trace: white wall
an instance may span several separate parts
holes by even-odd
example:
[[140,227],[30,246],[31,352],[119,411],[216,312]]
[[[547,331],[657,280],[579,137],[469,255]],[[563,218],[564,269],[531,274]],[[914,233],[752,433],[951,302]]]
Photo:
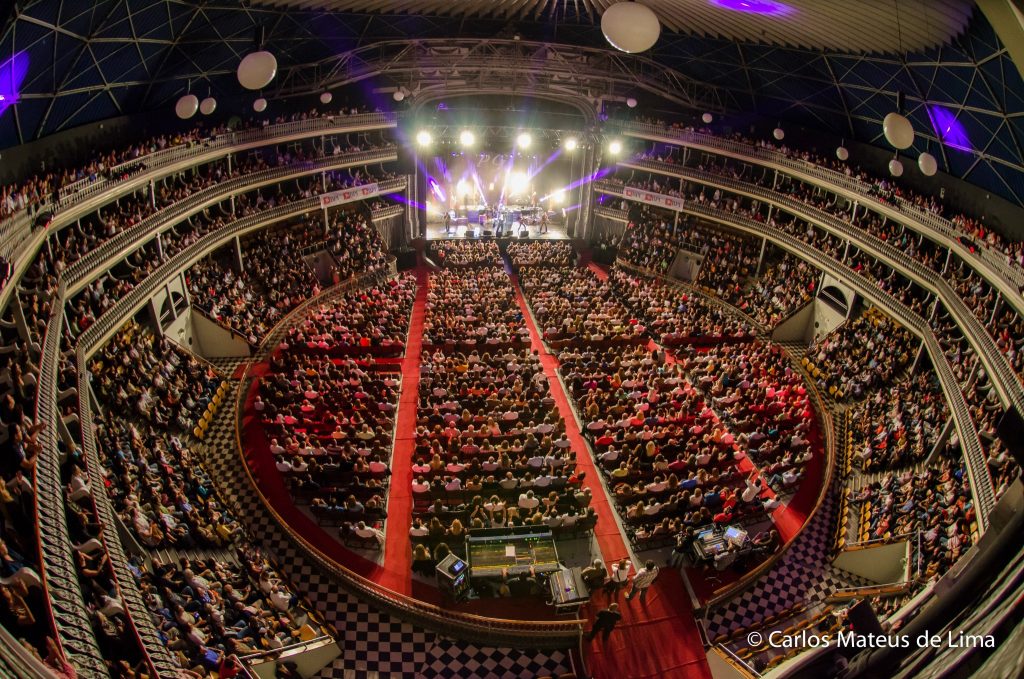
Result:
[[190,308],[165,330],[166,335],[186,349],[203,358],[236,357],[249,357],[251,352],[248,342],[240,336],[231,332],[208,318],[199,312]]

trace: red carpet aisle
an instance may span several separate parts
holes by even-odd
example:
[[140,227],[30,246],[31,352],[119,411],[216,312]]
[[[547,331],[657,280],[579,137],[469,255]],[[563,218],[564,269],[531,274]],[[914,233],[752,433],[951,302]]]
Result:
[[[658,578],[648,592],[646,604],[637,598],[628,603],[623,593],[617,598],[624,617],[605,643],[599,635],[590,645],[588,667],[594,679],[711,679],[711,673],[697,625],[689,605],[689,599],[679,571],[669,568],[662,568]],[[606,595],[599,593],[594,596],[593,602],[603,608],[609,602]]]
[[[606,644],[599,638],[590,644],[590,652],[586,660],[591,675],[596,679],[711,678],[701,637],[690,608],[688,596],[678,571],[665,567],[649,591],[646,605],[637,600],[626,604],[624,595],[618,596],[624,617]],[[598,511],[598,522],[595,533],[605,563],[630,555],[614,518],[613,512],[586,444],[577,426],[573,411],[558,379],[556,357],[547,352],[524,298],[517,277],[512,275],[517,300],[530,332],[532,348],[538,352],[555,401],[566,423],[567,434],[577,455],[578,468],[587,473],[585,484],[593,493],[592,506]],[[592,601],[591,614],[610,603],[603,592],[597,592]],[[607,277],[602,270],[591,264],[600,277]]]
[[517,301],[519,305],[530,333],[532,349],[538,352],[551,392],[560,413],[566,424],[566,432],[576,454],[578,469],[586,473],[585,484],[593,493],[591,505],[597,511],[598,519],[595,533],[602,556],[606,563],[628,556],[628,552],[613,516],[613,510],[604,491],[590,453],[577,425],[574,413],[564,392],[557,371],[558,365],[557,358],[548,352],[542,341],[522,293],[517,276],[511,275]]
[[391,463],[392,476],[389,489],[384,571],[378,583],[392,590],[404,594],[411,594],[411,553],[408,533],[411,523],[411,488],[412,476],[411,467],[415,444],[415,434],[423,327],[427,292],[428,276],[423,266],[416,268],[417,292],[411,317],[409,338],[406,347],[405,356],[402,360],[402,381],[397,418],[394,448]]

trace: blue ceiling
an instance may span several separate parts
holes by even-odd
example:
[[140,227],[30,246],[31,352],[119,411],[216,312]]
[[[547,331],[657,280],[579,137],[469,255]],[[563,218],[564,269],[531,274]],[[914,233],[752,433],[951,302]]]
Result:
[[[267,47],[277,55],[281,69],[313,62],[386,38],[509,37],[516,31],[525,38],[604,47],[599,28],[579,17],[561,16],[555,21],[462,20],[424,16],[350,14],[258,8],[239,3],[172,0],[38,0],[9,11],[0,40],[0,144],[3,149],[90,122],[141,111],[166,110],[189,87],[202,98],[208,90],[223,101],[242,92],[233,73],[241,57],[252,49],[258,26],[265,31]],[[927,149],[938,158],[940,169],[978,185],[1019,205],[1024,205],[1024,163],[1020,146],[1024,135],[1024,81],[981,11],[977,11],[966,32],[941,48],[911,55],[860,55],[753,44],[666,32],[649,55],[688,76],[726,91],[730,109],[817,129],[886,148],[879,121],[895,107],[897,91],[906,95],[906,112],[918,133],[911,157]],[[16,89],[17,102],[9,105]]]

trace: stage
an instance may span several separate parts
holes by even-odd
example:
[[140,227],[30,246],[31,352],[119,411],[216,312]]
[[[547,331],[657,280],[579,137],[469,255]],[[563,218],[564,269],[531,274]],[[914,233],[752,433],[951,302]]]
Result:
[[[428,224],[426,236],[427,240],[440,240],[452,238],[457,238],[462,239],[466,238],[467,226],[458,226],[452,225],[450,232],[446,234],[444,226],[441,222]],[[553,224],[548,227],[547,233],[541,234],[536,227],[532,227],[529,231],[528,239],[548,239],[559,240],[568,238],[565,226],[560,224]],[[514,240],[515,238],[509,236],[508,240]],[[479,226],[477,230],[479,234]]]

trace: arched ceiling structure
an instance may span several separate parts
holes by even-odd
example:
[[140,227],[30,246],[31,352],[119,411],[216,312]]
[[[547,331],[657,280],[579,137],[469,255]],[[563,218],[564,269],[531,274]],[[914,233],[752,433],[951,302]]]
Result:
[[[633,76],[637,93],[645,91],[663,67],[662,89],[679,90],[675,103],[784,121],[887,148],[881,133],[881,119],[896,107],[897,92],[905,95],[906,111],[919,135],[909,156],[928,150],[938,157],[941,169],[1024,206],[1024,85],[1020,73],[983,14],[966,0],[644,0],[661,18],[664,30],[656,46],[639,60],[611,51],[593,57],[616,71],[608,86],[621,96]],[[167,109],[188,89],[202,96],[208,91],[223,100],[244,95],[233,73],[260,31],[281,65],[279,76],[266,92],[269,97],[314,90],[333,83],[354,82],[370,71],[386,85],[414,81],[408,73],[389,81],[386,44],[414,41],[396,50],[414,58],[431,52],[423,45],[450,40],[482,41],[476,52],[493,51],[504,40],[564,45],[607,50],[599,26],[601,13],[613,0],[251,0],[239,3],[222,0],[20,0],[10,8],[0,38],[0,147],[9,147],[90,122],[124,114]]]

